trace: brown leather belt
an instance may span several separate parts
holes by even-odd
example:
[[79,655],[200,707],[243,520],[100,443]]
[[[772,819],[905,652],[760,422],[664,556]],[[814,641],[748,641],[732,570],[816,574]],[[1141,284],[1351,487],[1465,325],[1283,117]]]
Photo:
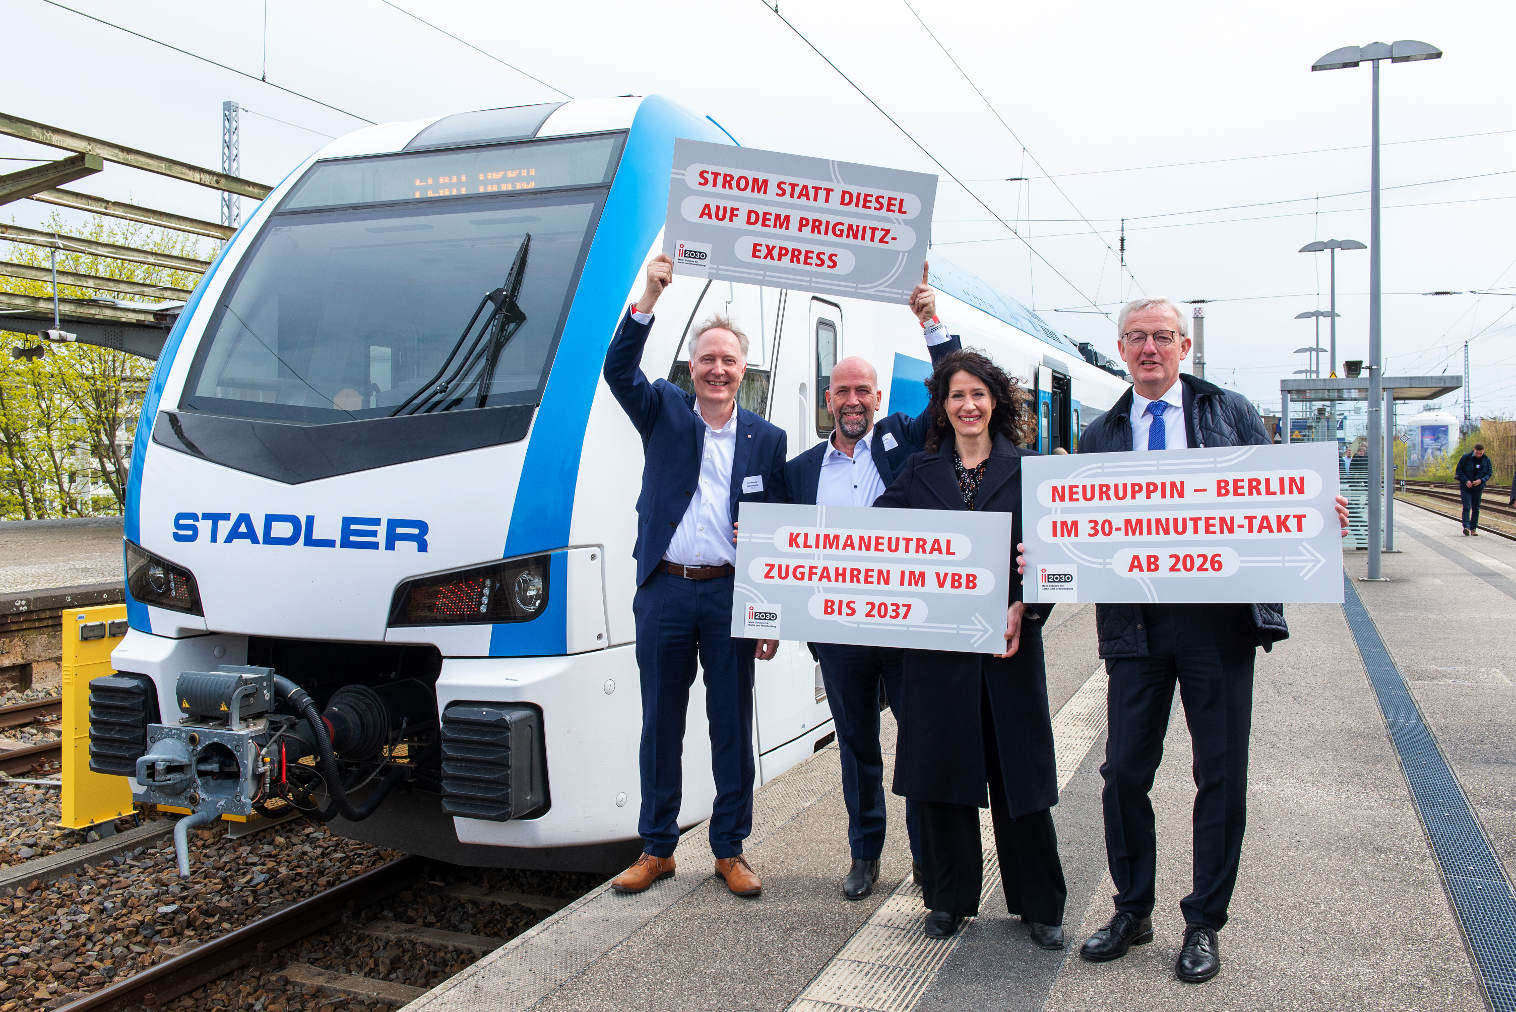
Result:
[[735,567],[731,564],[725,564],[713,566],[687,566],[663,560],[658,567],[664,571],[676,576],[691,580],[700,581],[714,579],[734,575]]

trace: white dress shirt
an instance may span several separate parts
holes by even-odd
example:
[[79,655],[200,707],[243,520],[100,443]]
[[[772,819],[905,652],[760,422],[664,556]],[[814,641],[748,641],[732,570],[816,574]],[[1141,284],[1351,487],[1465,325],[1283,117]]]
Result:
[[[1183,405],[1182,382],[1178,378],[1160,399],[1168,406],[1163,415],[1167,449],[1179,449],[1188,448]],[[1135,451],[1148,449],[1149,432],[1153,417],[1146,411],[1151,400],[1137,393],[1134,386],[1132,407],[1129,416],[1133,437],[1132,446]]]
[[735,405],[727,422],[720,428],[714,428],[700,415],[698,400],[692,408],[705,427],[701,463],[698,480],[689,504],[676,529],[664,557],[667,561],[686,566],[709,566],[735,563],[735,547],[732,542],[732,524],[730,506],[730,491],[737,431],[737,409]]
[[871,443],[876,431],[873,427],[856,443],[851,457],[838,450],[830,437],[822,460],[817,489],[816,503],[825,506],[870,506],[883,492],[885,487],[871,453]]

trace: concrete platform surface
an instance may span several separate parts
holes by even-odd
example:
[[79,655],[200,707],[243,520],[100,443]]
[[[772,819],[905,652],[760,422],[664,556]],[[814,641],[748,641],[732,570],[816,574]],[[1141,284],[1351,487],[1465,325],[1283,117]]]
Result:
[[0,595],[20,594],[83,585],[123,581],[122,522],[119,517],[80,519],[0,522]]
[[[1483,979],[1453,904],[1342,605],[1306,605],[1286,609],[1293,636],[1257,660],[1249,792],[1249,823],[1231,921],[1220,935],[1223,972],[1207,985],[1185,985],[1172,974],[1184,927],[1176,904],[1189,889],[1191,780],[1187,729],[1176,705],[1153,798],[1158,820],[1159,861],[1154,941],[1107,965],[1082,962],[1076,947],[1112,913],[1099,801],[1105,718],[1105,675],[1095,651],[1093,606],[1059,607],[1045,634],[1062,794],[1055,815],[1069,890],[1064,953],[1035,949],[999,898],[993,845],[986,830],[986,897],[979,916],[947,942],[924,936],[919,892],[910,884],[901,799],[890,797],[891,830],[879,889],[865,901],[847,902],[839,893],[849,856],[835,745],[759,790],[748,855],[765,882],[761,899],[739,900],[714,878],[703,826],[686,833],[676,853],[679,874],[632,898],[601,887],[406,1007],[409,1012],[524,1009],[1051,1009],[1296,1009],[1475,1010],[1487,1008],[1486,983],[1502,1010],[1508,982]],[[1516,542],[1460,537],[1455,524],[1404,506],[1396,512],[1399,552],[1383,555],[1385,582],[1363,583],[1364,552],[1346,553],[1347,574],[1503,868],[1507,904],[1516,849],[1516,691],[1503,635],[1516,625]],[[1516,933],[1516,923],[1504,923],[1506,945]]]

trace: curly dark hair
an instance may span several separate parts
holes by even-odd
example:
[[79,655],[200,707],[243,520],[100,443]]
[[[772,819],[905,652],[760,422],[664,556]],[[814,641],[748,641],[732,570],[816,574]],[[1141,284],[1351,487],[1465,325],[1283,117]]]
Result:
[[948,355],[938,362],[930,378],[925,381],[930,400],[928,408],[930,423],[925,442],[926,450],[937,450],[944,440],[953,438],[953,430],[944,408],[949,391],[950,381],[957,372],[969,372],[985,384],[995,402],[989,424],[990,434],[1002,434],[1017,444],[1026,445],[1035,437],[1035,423],[1030,411],[1025,408],[1031,397],[1016,378],[1003,370],[982,353],[974,350],[959,350]]

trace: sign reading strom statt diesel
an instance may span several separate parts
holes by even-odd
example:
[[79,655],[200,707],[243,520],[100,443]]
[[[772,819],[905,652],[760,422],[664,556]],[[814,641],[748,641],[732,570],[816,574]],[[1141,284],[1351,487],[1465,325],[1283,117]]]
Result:
[[676,141],[665,230],[665,252],[673,261],[675,271],[720,280],[795,288],[816,293],[891,302],[905,301],[919,280],[928,245],[937,176],[761,150],[680,139]]
[[1339,486],[1335,443],[1311,443],[1286,446],[1253,446],[1023,458],[1023,525],[1026,546],[1025,597],[1030,602],[1170,603],[1235,602],[1342,602],[1343,585],[1340,526],[1333,502]]
[[732,623],[733,636],[990,653],[1003,652],[1011,552],[1011,514],[746,503],[741,510]]

